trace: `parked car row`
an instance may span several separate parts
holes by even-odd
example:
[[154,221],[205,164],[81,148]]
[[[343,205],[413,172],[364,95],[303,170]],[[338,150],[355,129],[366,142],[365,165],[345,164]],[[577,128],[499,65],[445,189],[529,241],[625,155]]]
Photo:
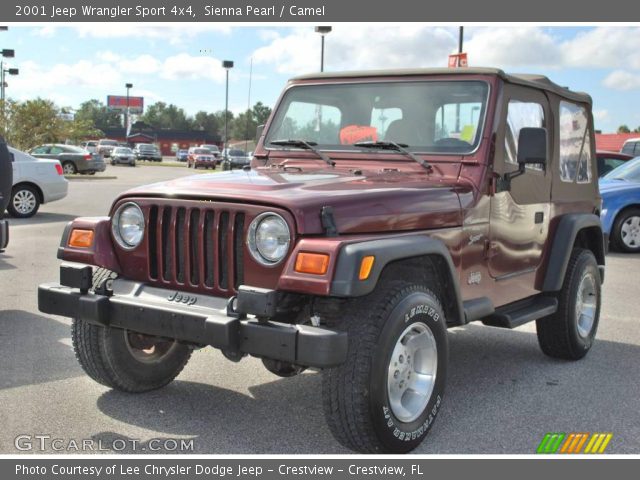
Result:
[[30,150],[29,154],[36,158],[58,160],[62,166],[63,172],[66,175],[79,173],[92,174],[105,171],[106,167],[105,161],[98,152],[90,152],[78,146],[62,144],[44,144],[36,147]]

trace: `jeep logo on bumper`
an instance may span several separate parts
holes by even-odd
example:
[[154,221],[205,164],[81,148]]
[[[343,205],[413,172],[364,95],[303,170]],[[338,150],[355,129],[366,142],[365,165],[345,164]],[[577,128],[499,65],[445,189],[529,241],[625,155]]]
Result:
[[197,297],[185,294],[179,292],[175,292],[167,297],[167,300],[174,302],[181,303],[189,305],[194,305],[197,301]]

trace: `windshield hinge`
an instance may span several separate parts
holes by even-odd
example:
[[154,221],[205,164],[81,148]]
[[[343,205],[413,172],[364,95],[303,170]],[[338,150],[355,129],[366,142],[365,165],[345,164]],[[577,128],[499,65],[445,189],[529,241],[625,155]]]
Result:
[[327,236],[332,237],[338,236],[338,232],[333,213],[333,208],[330,206],[323,206],[321,209],[321,220],[322,226]]

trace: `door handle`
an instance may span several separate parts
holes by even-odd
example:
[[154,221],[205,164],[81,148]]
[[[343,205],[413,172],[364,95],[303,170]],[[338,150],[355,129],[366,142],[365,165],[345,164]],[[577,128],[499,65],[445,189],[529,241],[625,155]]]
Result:
[[535,223],[538,224],[543,223],[544,219],[544,212],[536,212],[535,215]]

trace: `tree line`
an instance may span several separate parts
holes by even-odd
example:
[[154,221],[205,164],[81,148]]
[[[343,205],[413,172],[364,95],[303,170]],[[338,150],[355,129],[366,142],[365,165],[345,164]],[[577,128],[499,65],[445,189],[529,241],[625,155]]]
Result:
[[640,133],[640,126],[637,127],[633,130],[632,130],[626,125],[622,125],[618,127],[617,132],[618,133]]
[[[27,150],[43,143],[62,143],[67,142],[78,143],[88,138],[101,137],[107,129],[123,128],[123,114],[110,109],[101,101],[94,99],[83,102],[75,112],[67,107],[60,107],[50,100],[39,98],[20,102],[11,100],[0,102],[0,132],[6,139],[9,144],[23,150]],[[200,111],[193,115],[188,115],[181,107],[163,102],[157,102],[148,106],[143,114],[136,117],[136,121],[141,121],[155,129],[197,130],[224,137],[225,111],[213,112]],[[271,108],[258,101],[253,107],[237,115],[228,111],[228,136],[230,140],[254,140],[257,126],[265,123],[271,113]]]

